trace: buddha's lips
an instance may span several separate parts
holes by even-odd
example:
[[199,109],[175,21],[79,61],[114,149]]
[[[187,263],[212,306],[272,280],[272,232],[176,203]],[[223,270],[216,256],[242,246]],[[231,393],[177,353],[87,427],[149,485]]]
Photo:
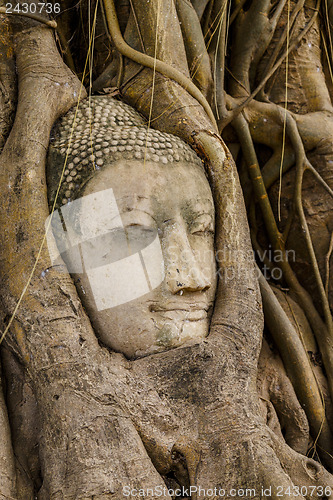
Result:
[[166,319],[175,320],[199,321],[202,320],[207,319],[208,309],[208,304],[203,307],[194,307],[190,308],[180,307],[170,307],[170,308],[154,306],[150,307],[150,311],[158,314]]

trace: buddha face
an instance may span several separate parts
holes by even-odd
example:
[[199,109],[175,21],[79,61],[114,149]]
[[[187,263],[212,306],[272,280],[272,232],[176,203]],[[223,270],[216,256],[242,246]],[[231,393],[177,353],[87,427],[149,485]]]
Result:
[[[167,166],[154,162],[120,161],[102,167],[85,186],[75,218],[82,234],[91,234],[92,227],[105,226],[102,232],[104,236],[90,240],[84,252],[92,258],[94,265],[73,276],[83,304],[89,315],[96,334],[102,343],[131,359],[198,342],[207,336],[216,286],[216,275],[214,255],[214,207],[210,188],[202,167],[189,163],[173,163]],[[92,200],[103,197],[103,207],[110,203],[114,205],[111,217],[101,217]],[[88,209],[84,200],[90,200]],[[113,298],[110,303],[110,293]]]

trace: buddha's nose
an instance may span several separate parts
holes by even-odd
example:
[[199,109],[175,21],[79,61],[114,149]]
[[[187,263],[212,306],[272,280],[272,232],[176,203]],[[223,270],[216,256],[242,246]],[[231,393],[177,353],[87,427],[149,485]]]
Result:
[[166,234],[164,239],[166,268],[165,277],[165,283],[169,290],[174,294],[181,294],[185,292],[195,292],[208,290],[211,286],[211,280],[206,276],[207,270],[203,269],[195,254],[192,249],[188,239],[185,227],[182,227],[182,224],[175,224],[173,228],[166,230]]

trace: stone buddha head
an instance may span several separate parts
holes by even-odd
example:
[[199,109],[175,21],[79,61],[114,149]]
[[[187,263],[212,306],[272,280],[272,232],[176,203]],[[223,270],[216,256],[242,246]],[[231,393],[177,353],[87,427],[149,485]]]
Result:
[[[214,253],[214,206],[211,192],[202,163],[192,149],[177,137],[154,130],[148,130],[142,117],[126,104],[107,97],[97,97],[81,102],[76,117],[72,142],[68,146],[76,110],[69,111],[56,125],[48,156],[47,178],[50,206],[55,208],[51,224],[59,252],[73,278],[83,305],[88,313],[97,336],[103,344],[131,359],[198,342],[207,336],[216,288],[216,275]],[[67,152],[67,164],[63,169]]]

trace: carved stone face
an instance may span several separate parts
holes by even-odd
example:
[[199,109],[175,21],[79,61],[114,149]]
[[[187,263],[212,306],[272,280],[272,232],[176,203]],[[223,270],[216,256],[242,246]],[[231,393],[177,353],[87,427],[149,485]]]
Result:
[[[209,320],[216,288],[216,273],[214,255],[214,206],[210,188],[202,167],[189,163],[174,163],[166,167],[159,163],[131,161],[119,161],[104,167],[89,180],[82,193],[82,200],[91,200],[92,196],[112,196],[117,208],[114,217],[107,217],[107,235],[92,242],[88,252],[95,262],[95,268],[75,275],[75,280],[82,302],[89,315],[97,335],[104,344],[130,358],[138,357],[197,342],[208,334]],[[94,211],[94,203],[89,203],[90,216],[87,212],[87,205],[82,203],[76,216],[82,233],[91,233],[91,227],[100,224],[98,210]],[[104,301],[103,295],[108,296],[110,292],[115,298],[111,308],[108,300]]]

